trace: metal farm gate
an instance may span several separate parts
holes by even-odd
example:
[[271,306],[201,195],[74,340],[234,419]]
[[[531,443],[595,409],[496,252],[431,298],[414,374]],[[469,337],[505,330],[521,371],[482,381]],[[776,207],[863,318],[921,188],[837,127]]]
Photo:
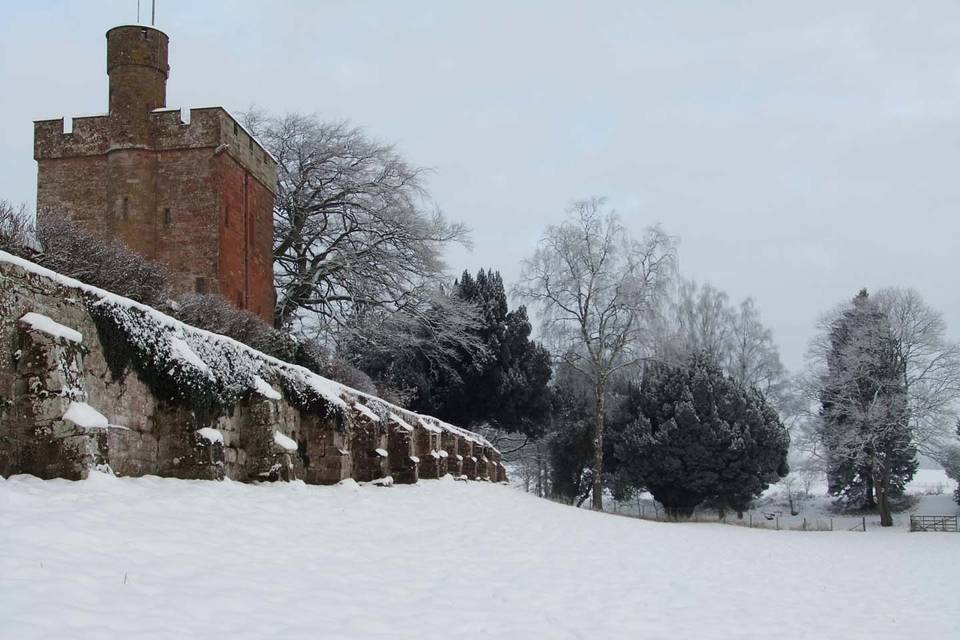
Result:
[[923,531],[958,532],[958,516],[926,515],[910,515],[910,532]]

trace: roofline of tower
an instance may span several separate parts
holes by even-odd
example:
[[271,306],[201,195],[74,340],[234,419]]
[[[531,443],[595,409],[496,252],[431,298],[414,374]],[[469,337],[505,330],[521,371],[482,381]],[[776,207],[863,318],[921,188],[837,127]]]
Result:
[[147,29],[161,34],[165,36],[169,39],[169,35],[165,32],[153,26],[140,24],[124,24],[115,26],[109,29],[104,33],[107,38],[111,32],[118,29],[129,28],[134,28]]

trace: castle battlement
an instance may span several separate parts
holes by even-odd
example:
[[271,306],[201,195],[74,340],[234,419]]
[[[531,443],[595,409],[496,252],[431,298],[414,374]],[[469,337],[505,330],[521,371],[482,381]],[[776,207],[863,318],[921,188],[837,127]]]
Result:
[[104,115],[84,116],[72,118],[72,128],[68,131],[65,127],[65,118],[35,121],[34,126],[34,160],[95,155],[106,153],[110,146],[109,116]]
[[169,36],[154,28],[128,24],[107,31],[108,114],[73,118],[68,129],[63,118],[35,121],[34,156],[38,163],[38,216],[68,215],[92,232],[118,240],[151,259],[166,263],[174,277],[173,290],[219,293],[239,307],[253,311],[270,323],[273,307],[272,264],[273,200],[277,187],[277,162],[252,134],[223,107],[192,108],[187,112],[166,106],[166,83],[169,76]]
[[189,118],[185,121],[182,109],[165,107],[153,110],[148,116],[149,121],[148,134],[143,141],[117,143],[112,136],[114,124],[110,115],[81,116],[72,118],[72,129],[67,131],[64,118],[34,121],[34,160],[80,157],[103,155],[118,149],[146,149],[160,151],[195,149],[211,149],[226,152],[251,173],[272,192],[276,191],[276,160],[246,128],[223,107],[202,107],[189,109]]

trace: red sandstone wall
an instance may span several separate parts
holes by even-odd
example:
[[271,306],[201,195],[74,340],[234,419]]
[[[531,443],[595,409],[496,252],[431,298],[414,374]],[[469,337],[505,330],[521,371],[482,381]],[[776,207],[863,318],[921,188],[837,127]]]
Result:
[[246,279],[245,256],[243,252],[245,237],[246,204],[244,194],[244,177],[247,173],[225,153],[214,159],[219,217],[218,274],[223,283],[220,293],[239,308],[246,308]]
[[274,299],[272,276],[272,193],[228,154],[222,154],[216,158],[217,168],[220,220],[219,227],[220,241],[219,270],[222,287],[221,293],[237,306],[251,311],[270,323],[272,319]]
[[255,179],[249,178],[247,182],[248,234],[247,238],[248,262],[248,301],[247,308],[261,317],[268,323],[272,323],[275,303],[275,293],[273,285],[273,208],[274,196],[267,188]]

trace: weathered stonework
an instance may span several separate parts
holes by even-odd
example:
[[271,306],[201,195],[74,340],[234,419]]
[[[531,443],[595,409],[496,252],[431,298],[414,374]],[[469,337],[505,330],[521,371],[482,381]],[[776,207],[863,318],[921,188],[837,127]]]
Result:
[[382,419],[377,416],[369,416],[362,412],[356,416],[350,448],[352,452],[353,462],[353,470],[352,477],[360,482],[372,481],[389,475],[388,450],[388,435]]
[[391,414],[388,426],[388,460],[390,472],[395,482],[402,484],[411,484],[417,482],[419,475],[419,460],[415,455],[415,427],[399,416]]
[[166,109],[166,81],[169,74],[167,36],[153,27],[121,26],[107,32],[107,68],[110,82],[108,115],[72,118],[72,129],[66,133],[63,119],[35,121],[34,156],[38,163],[37,209],[39,217],[68,215],[84,228],[103,237],[116,238],[138,253],[169,265],[175,291],[220,293],[238,307],[249,310],[271,323],[275,296],[272,280],[273,197],[276,192],[277,168],[275,160],[227,111],[219,107],[191,109],[188,123],[181,120],[181,109]]
[[478,460],[476,456],[477,450],[482,447],[470,441],[461,441],[458,448],[462,461],[462,475],[468,479],[473,480],[479,479],[478,472]]
[[416,444],[416,455],[420,461],[420,468],[419,473],[421,478],[436,479],[443,475],[440,454],[441,446],[440,442],[442,430],[421,420],[421,428],[417,431]]
[[460,438],[453,434],[445,431],[441,436],[442,450],[445,454],[446,472],[456,477],[460,477],[463,472],[463,459],[459,452],[460,444]]
[[[476,455],[487,455],[485,479],[504,481],[497,452],[478,435],[408,411],[322,379],[312,378],[339,388],[338,410],[320,413],[304,409],[303,402],[287,396],[278,372],[297,369],[234,343],[231,348],[267,364],[263,391],[246,393],[235,402],[208,415],[157,395],[149,382],[130,365],[118,373],[108,363],[108,348],[89,309],[111,299],[105,294],[52,274],[0,251],[0,476],[27,473],[47,478],[81,479],[98,467],[126,476],[156,475],[169,477],[250,481],[303,479],[306,483],[332,484],[351,477],[363,483],[391,479],[398,484],[450,474],[478,479]],[[88,406],[106,418],[104,426],[92,427],[75,424],[65,418],[74,402]],[[227,339],[195,330],[155,311],[143,308],[165,326],[179,326],[182,331],[202,333],[218,343]],[[26,320],[38,314],[67,335],[77,333],[78,341]]]

